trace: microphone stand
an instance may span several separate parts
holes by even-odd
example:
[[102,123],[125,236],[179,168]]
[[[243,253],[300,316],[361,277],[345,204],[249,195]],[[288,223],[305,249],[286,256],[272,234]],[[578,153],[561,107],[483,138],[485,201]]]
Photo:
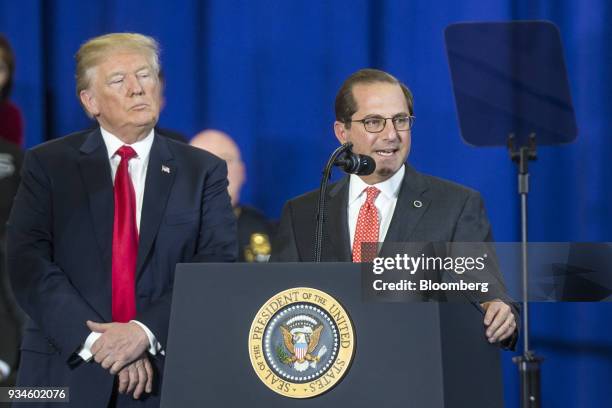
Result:
[[324,169],[319,192],[317,208],[317,222],[315,236],[315,245],[314,262],[319,263],[321,262],[321,255],[323,236],[323,225],[327,216],[326,199],[326,194],[328,182],[330,177],[332,168],[337,158],[343,153],[351,149],[353,143],[347,142],[338,147],[331,155]]
[[528,165],[529,161],[537,159],[536,144],[536,137],[533,132],[529,137],[528,146],[522,146],[517,150],[515,146],[515,137],[512,133],[508,139],[508,147],[511,159],[518,164],[518,191],[521,201],[522,278],[523,336],[523,355],[514,357],[513,362],[518,365],[520,377],[521,403],[521,408],[539,408],[541,404],[540,381],[540,366],[542,359],[536,355],[534,351],[529,349],[529,311],[528,306],[529,294],[528,290],[527,215],[527,197],[529,190],[529,178]]

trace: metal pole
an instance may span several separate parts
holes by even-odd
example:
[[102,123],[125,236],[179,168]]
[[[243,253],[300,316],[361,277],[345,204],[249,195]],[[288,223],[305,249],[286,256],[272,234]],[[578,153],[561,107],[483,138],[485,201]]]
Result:
[[528,182],[529,174],[519,174],[519,191],[521,199],[521,234],[522,240],[521,244],[522,260],[522,293],[523,299],[522,303],[523,307],[523,320],[524,324],[523,337],[524,352],[529,353],[529,316],[528,267],[528,248],[527,225],[527,196],[529,187]]
[[326,220],[326,214],[327,210],[326,205],[326,195],[328,182],[330,177],[332,168],[337,157],[344,152],[348,150],[352,147],[352,143],[348,142],[338,147],[331,155],[323,171],[318,198],[317,209],[316,211],[317,219],[315,234],[314,262],[319,263],[321,262],[322,254],[323,236],[323,227]]
[[536,152],[535,133],[529,136],[529,146],[522,146],[517,152],[514,148],[514,135],[510,136],[508,142],[511,157],[518,165],[518,192],[520,196],[521,216],[521,254],[522,268],[523,344],[523,356],[513,357],[513,362],[518,365],[520,378],[521,408],[537,408],[541,407],[540,384],[540,364],[542,360],[529,348],[529,296],[528,285],[529,281],[528,266],[528,221],[527,199],[529,191],[529,180],[528,161],[537,159]]

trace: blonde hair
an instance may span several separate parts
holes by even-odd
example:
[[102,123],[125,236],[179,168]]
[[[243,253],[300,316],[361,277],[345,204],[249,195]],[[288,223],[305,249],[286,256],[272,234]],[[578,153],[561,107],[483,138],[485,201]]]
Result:
[[76,89],[77,97],[80,102],[80,92],[89,88],[91,81],[92,70],[104,60],[111,53],[119,51],[125,51],[141,53],[145,55],[154,71],[157,77],[160,71],[159,56],[159,44],[151,37],[136,33],[111,33],[93,38],[82,44],[75,56],[76,62]]

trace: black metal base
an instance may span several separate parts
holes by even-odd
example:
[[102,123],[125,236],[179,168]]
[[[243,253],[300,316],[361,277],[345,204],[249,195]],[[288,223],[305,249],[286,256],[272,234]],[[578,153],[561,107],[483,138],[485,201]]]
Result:
[[532,351],[529,351],[521,356],[517,356],[513,358],[513,362],[518,365],[520,378],[521,408],[541,408],[540,365],[543,359],[535,355]]

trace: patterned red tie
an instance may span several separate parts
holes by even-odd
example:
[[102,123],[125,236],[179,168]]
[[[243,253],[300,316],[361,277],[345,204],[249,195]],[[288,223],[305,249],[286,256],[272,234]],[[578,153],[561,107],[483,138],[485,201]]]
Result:
[[[362,258],[362,243],[377,243],[379,236],[379,220],[378,211],[374,203],[380,192],[380,190],[375,187],[369,187],[365,189],[367,195],[366,200],[361,207],[359,212],[356,226],[352,253],[354,263],[371,261],[371,256],[366,256]],[[371,255],[369,250],[367,255]]]
[[128,322],[136,316],[135,293],[135,277],[138,246],[138,233],[136,225],[136,212],[135,191],[128,170],[128,164],[130,159],[136,156],[136,152],[131,147],[124,145],[115,152],[121,159],[115,176],[114,189],[114,201],[115,205],[112,252],[112,317],[114,322]]

